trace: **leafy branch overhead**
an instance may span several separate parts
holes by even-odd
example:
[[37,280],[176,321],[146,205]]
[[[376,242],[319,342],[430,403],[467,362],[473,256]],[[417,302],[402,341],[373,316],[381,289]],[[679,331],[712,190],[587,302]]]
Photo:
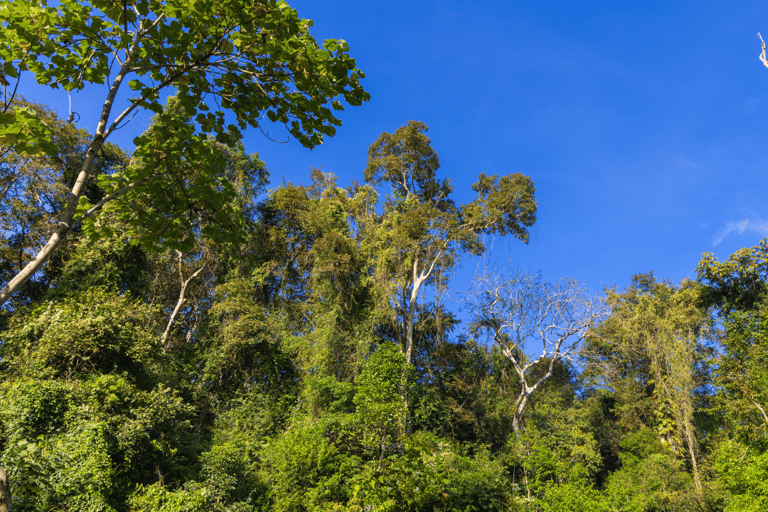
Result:
[[[32,71],[39,83],[70,90],[81,90],[87,83],[102,84],[110,80],[112,89],[118,89],[125,80],[134,92],[127,108],[112,119],[103,134],[104,139],[139,106],[160,114],[162,110],[160,91],[168,87],[176,88],[187,115],[196,119],[204,133],[215,133],[222,143],[249,125],[257,128],[265,116],[274,121],[286,123],[291,134],[309,148],[321,143],[323,135],[332,136],[340,122],[332,111],[344,109],[339,98],[354,106],[370,98],[358,82],[365,76],[356,67],[344,40],[328,40],[321,48],[308,31],[312,20],[303,20],[284,2],[258,2],[247,6],[240,1],[140,1],[124,5],[109,1],[80,2],[65,0],[54,8],[45,2],[17,1],[4,3],[0,11],[3,22],[0,38],[6,42],[0,50],[5,79],[18,78],[20,71]],[[237,125],[225,125],[223,110],[230,110],[237,116]],[[217,104],[212,112],[206,101]],[[113,107],[109,100],[104,106],[105,110]]]
[[[302,145],[311,148],[323,142],[323,136],[332,136],[341,123],[336,114],[346,104],[359,105],[370,98],[359,83],[364,76],[348,53],[348,45],[342,40],[327,40],[321,47],[308,32],[313,22],[301,19],[285,2],[265,1],[247,4],[239,1],[196,0],[191,2],[147,0],[119,3],[102,0],[87,2],[65,0],[52,7],[45,1],[19,0],[0,3],[0,58],[4,80],[16,90],[23,71],[31,71],[38,83],[71,91],[81,90],[88,84],[108,84],[108,90],[87,153],[52,235],[32,260],[0,292],[0,304],[4,303],[45,263],[77,220],[88,217],[127,194],[150,196],[163,184],[161,176],[168,178],[169,155],[188,166],[200,159],[197,177],[175,173],[176,189],[190,206],[203,202],[222,205],[235,195],[214,169],[218,168],[213,142],[235,149],[246,126],[262,129],[265,119],[282,124]],[[143,168],[133,166],[123,174],[99,180],[109,193],[95,206],[81,198],[85,181],[94,177],[93,162],[107,138],[142,108],[161,116],[163,125],[175,128],[175,136],[166,137],[158,129],[134,140]],[[191,223],[180,222],[181,216],[171,213],[162,232],[165,242],[178,249],[188,250]],[[46,150],[44,128],[34,124],[34,132],[10,141],[14,134],[0,129],[0,140],[17,144],[22,151]],[[140,216],[155,205],[125,200],[115,210]],[[173,108],[166,112],[161,95],[164,90],[176,92]],[[117,95],[127,85],[132,91],[124,105],[116,106]],[[225,225],[226,208],[214,208],[215,225]],[[91,218],[84,227],[93,234],[98,226]],[[222,229],[201,228],[216,239]],[[17,113],[11,126],[20,127]],[[5,98],[6,111],[12,99]]]

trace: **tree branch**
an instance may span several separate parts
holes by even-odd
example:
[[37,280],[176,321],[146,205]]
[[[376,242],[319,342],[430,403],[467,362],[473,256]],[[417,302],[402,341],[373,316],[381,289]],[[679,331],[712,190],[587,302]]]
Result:
[[182,266],[183,260],[183,256],[181,252],[177,250],[176,252],[179,260],[179,273],[181,285],[178,299],[175,307],[170,317],[165,330],[161,337],[160,342],[166,349],[169,348],[166,342],[169,334],[182,306],[186,300],[185,297],[186,290],[190,282],[204,270],[205,264],[195,272],[187,279],[184,279]]

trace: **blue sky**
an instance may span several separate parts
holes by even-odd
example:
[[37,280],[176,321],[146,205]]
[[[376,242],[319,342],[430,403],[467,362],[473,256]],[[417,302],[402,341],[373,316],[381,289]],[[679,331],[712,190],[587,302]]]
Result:
[[[286,144],[271,143],[258,130],[246,134],[246,150],[259,153],[269,168],[274,186],[285,180],[307,184],[310,165],[338,175],[341,186],[362,177],[368,146],[384,131],[393,131],[410,119],[426,122],[432,142],[441,159],[443,175],[452,178],[458,202],[472,200],[470,186],[479,173],[502,174],[519,172],[531,176],[537,188],[539,219],[528,246],[514,240],[495,240],[492,261],[541,271],[546,279],[570,276],[598,291],[605,285],[628,286],[632,274],[653,270],[658,277],[678,281],[693,274],[702,252],[712,252],[721,260],[739,248],[754,245],[768,233],[768,210],[765,199],[768,188],[768,70],[760,64],[758,31],[768,32],[768,9],[759,2],[527,2],[405,1],[371,2],[294,0],[290,3],[302,17],[314,20],[313,33],[317,39],[338,38],[348,40],[350,53],[367,76],[363,83],[372,96],[370,103],[344,111],[338,135],[310,152],[294,140]],[[94,87],[71,97],[74,110],[83,113],[80,126],[94,130],[96,114],[88,109],[102,103],[107,91]],[[31,85],[28,77],[20,90],[30,99],[48,104],[67,117],[67,94]],[[126,147],[147,126],[147,118],[137,117],[112,140]],[[476,262],[466,261],[456,277],[456,288],[465,287],[475,270]],[[284,128],[271,127],[271,136],[285,138]]]

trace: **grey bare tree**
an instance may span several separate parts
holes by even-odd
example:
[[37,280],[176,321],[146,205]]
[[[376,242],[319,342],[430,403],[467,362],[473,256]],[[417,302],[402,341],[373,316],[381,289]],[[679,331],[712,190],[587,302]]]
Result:
[[[544,282],[540,275],[517,270],[507,275],[486,273],[475,280],[475,287],[470,304],[474,318],[473,331],[477,334],[485,334],[498,345],[504,355],[512,364],[520,379],[521,387],[515,405],[512,427],[515,433],[519,434],[523,412],[531,396],[553,373],[556,364],[563,360],[571,360],[576,355],[582,341],[607,312],[603,302],[590,296],[582,285],[571,279],[562,279],[554,283]],[[538,379],[532,380],[533,371],[543,367],[544,371]],[[538,354],[535,358],[528,355]]]

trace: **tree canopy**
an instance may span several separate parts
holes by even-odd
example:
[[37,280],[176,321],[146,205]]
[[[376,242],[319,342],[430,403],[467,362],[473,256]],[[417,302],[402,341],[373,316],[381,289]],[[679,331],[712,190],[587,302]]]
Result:
[[[0,3],[0,57],[5,81],[21,78],[21,73],[28,70],[40,84],[69,91],[82,89],[87,84],[108,84],[109,88],[91,141],[52,233],[33,259],[0,290],[0,304],[4,303],[45,263],[75,223],[99,210],[105,202],[116,200],[128,192],[153,189],[179,159],[211,161],[212,142],[235,148],[245,127],[260,128],[265,119],[284,124],[289,132],[308,148],[321,143],[324,135],[332,136],[340,123],[333,110],[343,110],[342,100],[356,106],[369,98],[359,83],[364,74],[357,69],[344,40],[327,40],[321,48],[308,32],[311,21],[303,20],[284,2],[267,2],[245,5],[240,2],[89,2],[65,1],[51,7],[45,2],[20,1]],[[108,137],[140,108],[154,112],[168,129],[151,131],[135,140],[141,165],[129,167],[128,172],[101,178],[107,193],[100,203],[93,204],[82,194],[85,182],[98,174],[92,166]],[[4,115],[9,127],[0,135],[24,152],[52,149],[41,142],[49,132],[39,123],[28,120],[29,111],[9,107],[13,98],[4,98]],[[189,191],[204,199],[222,182],[206,172],[217,167],[216,163],[198,168],[197,188]],[[170,110],[163,107],[161,92],[174,89],[177,101]],[[118,92],[128,87],[132,92],[125,107],[115,105]],[[233,113],[236,123],[227,123],[225,112]],[[176,175],[176,180],[189,181],[189,177]],[[213,229],[209,234],[228,233]]]
[[[658,281],[652,272],[635,274],[628,289],[607,288],[598,296],[571,278],[547,281],[536,271],[486,268],[475,276],[470,293],[461,293],[453,276],[463,257],[484,255],[490,238],[510,236],[527,244],[539,213],[532,179],[509,168],[481,171],[467,191],[455,190],[437,155],[424,123],[412,120],[372,141],[358,179],[344,184],[333,173],[311,168],[307,184],[283,183],[266,192],[268,165],[242,145],[242,130],[278,121],[306,147],[317,145],[340,125],[335,110],[367,100],[360,73],[341,39],[318,45],[308,33],[311,24],[283,2],[62,2],[52,6],[22,0],[0,3],[0,82],[6,93],[0,117],[0,277],[7,282],[0,309],[0,512],[81,510],[106,512],[279,511],[741,512],[763,510],[768,502],[768,306],[768,238],[721,261],[704,253],[696,280]],[[10,86],[27,72],[44,84],[73,91],[95,82],[109,89],[94,135],[19,95]],[[139,108],[154,113],[131,155],[106,139]],[[131,97],[118,107],[117,92],[128,87]]]

